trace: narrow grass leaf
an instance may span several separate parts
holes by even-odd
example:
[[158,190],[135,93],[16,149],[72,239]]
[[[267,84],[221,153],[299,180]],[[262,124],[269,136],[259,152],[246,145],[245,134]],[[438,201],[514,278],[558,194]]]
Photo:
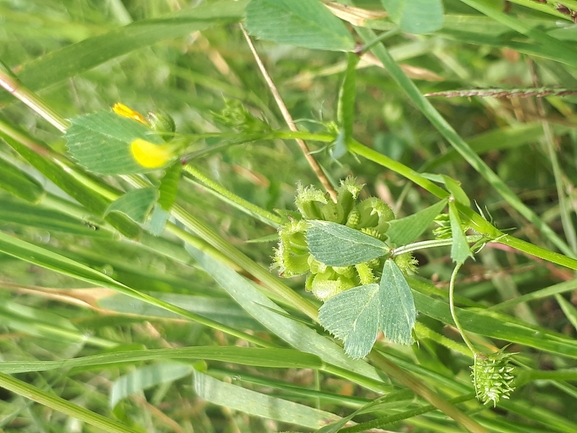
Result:
[[[411,81],[394,60],[383,44],[379,44],[371,50],[382,63],[392,77],[407,94],[411,100],[436,128],[479,174],[483,176],[492,187],[514,208],[538,228],[555,245],[565,254],[570,257],[575,257],[574,253],[563,239],[532,210],[523,203],[519,198],[466,143],[453,128],[421,93],[415,84]],[[376,36],[371,30],[364,28],[356,28],[359,34],[365,42],[373,40]],[[577,64],[577,57],[573,51],[571,55],[571,64]],[[504,19],[510,19],[504,14],[497,11],[500,17],[504,15]],[[472,3],[479,3],[473,0],[466,0]],[[521,19],[515,22],[522,23]],[[483,9],[484,13],[490,14]]]
[[82,368],[122,363],[137,363],[146,361],[171,359],[215,361],[233,363],[250,366],[273,368],[308,368],[319,369],[324,365],[319,357],[311,354],[301,352],[291,349],[271,349],[231,346],[194,346],[192,347],[156,349],[116,351],[76,358],[56,361],[9,361],[0,363],[0,372],[11,373],[16,373],[38,371],[48,371],[58,369]]
[[194,390],[199,397],[211,403],[231,409],[240,411],[248,414],[306,427],[312,429],[317,429],[329,422],[337,421],[339,417],[331,413],[293,402],[264,394],[220,381],[198,371],[194,371]]
[[73,403],[55,395],[53,391],[47,392],[39,388],[10,376],[5,374],[0,373],[0,387],[52,409],[96,427],[100,430],[109,433],[141,433],[141,430],[137,430],[124,425],[117,421],[96,413],[79,405]]
[[5,190],[18,197],[29,202],[38,202],[44,192],[42,185],[34,178],[19,168],[0,157],[0,188]]
[[577,328],[577,309],[569,302],[564,298],[560,295],[558,293],[555,297],[564,314],[576,330]]
[[113,175],[124,174],[141,173],[149,170],[137,163],[129,149],[131,143],[137,139],[141,139],[159,145],[165,142],[144,125],[136,121],[108,111],[102,111],[82,116],[71,119],[71,125],[67,130],[65,136],[70,154],[84,167],[90,171],[101,174],[109,174]]
[[392,243],[398,246],[406,245],[414,241],[428,228],[435,218],[443,209],[447,205],[447,200],[442,200],[437,203],[416,213],[401,219],[390,221],[390,226],[386,233]]
[[392,20],[400,27],[403,32],[419,34],[430,33],[440,29],[443,25],[444,18],[443,11],[443,5],[441,0],[381,0],[382,3]]
[[394,343],[408,345],[413,344],[412,332],[416,319],[417,312],[415,306],[414,299],[410,288],[402,272],[393,260],[390,259],[385,262],[381,279],[379,295],[381,304],[381,328],[386,338]]
[[319,311],[319,320],[322,326],[337,338],[343,340],[346,353],[354,359],[363,358],[370,352],[377,337],[380,326],[380,321],[382,313],[379,292],[379,284],[368,284],[344,291],[332,297],[323,304]]
[[110,393],[110,398],[109,405],[113,408],[121,400],[132,395],[139,393],[151,387],[175,381],[193,372],[193,366],[172,362],[166,362],[140,368],[126,375],[120,377],[114,381]]
[[76,235],[105,238],[113,237],[111,231],[100,229],[94,229],[95,226],[86,221],[73,217],[53,209],[49,209],[44,207],[1,197],[3,205],[0,209],[0,221],[23,225],[40,229]]
[[150,216],[149,220],[145,226],[150,233],[155,236],[159,236],[163,233],[166,223],[170,217],[170,213],[161,208],[157,203],[154,207],[151,215]]
[[388,247],[381,241],[373,237],[356,230],[343,225],[326,221],[316,220],[312,220],[308,222],[312,225],[307,231],[306,237],[309,249],[311,253],[316,259],[325,264],[331,266],[347,266],[365,262],[383,256],[389,252]]
[[337,344],[298,321],[290,319],[288,313],[275,304],[234,271],[216,261],[206,254],[186,243],[186,249],[198,262],[232,298],[253,317],[274,333],[280,338],[303,352],[317,355],[325,362],[330,363],[371,378],[378,378],[373,368],[363,361],[349,359]]
[[451,257],[452,260],[457,263],[464,263],[468,257],[473,257],[463,231],[458,211],[453,200],[449,204],[449,212],[452,238]]
[[[155,293],[155,297],[176,306],[238,329],[250,329],[256,332],[262,332],[267,330],[261,324],[250,316],[237,304],[233,301],[229,299],[171,293]],[[99,299],[98,306],[116,312],[149,317],[179,318],[179,315],[143,301],[137,300],[122,294],[116,294]]]
[[119,212],[124,214],[133,220],[139,223],[143,223],[150,212],[156,201],[158,193],[157,189],[153,187],[149,187],[145,188],[141,188],[129,191],[113,202],[110,205],[105,212],[105,216],[111,212]]
[[[149,46],[161,41],[188,35],[196,31],[202,30],[217,24],[223,24],[240,21],[248,0],[224,0],[201,5],[195,8],[186,9],[155,19],[142,20],[123,27],[111,30],[105,34],[93,37],[49,53],[23,66],[17,77],[33,91],[37,91],[85,72],[103,63],[141,48]],[[2,92],[0,96],[0,102],[10,101],[10,94]]]
[[353,38],[343,23],[337,18],[319,1],[301,0],[252,0],[246,9],[246,28],[254,36],[279,43],[289,44],[307,48],[338,51],[352,51],[355,45]]

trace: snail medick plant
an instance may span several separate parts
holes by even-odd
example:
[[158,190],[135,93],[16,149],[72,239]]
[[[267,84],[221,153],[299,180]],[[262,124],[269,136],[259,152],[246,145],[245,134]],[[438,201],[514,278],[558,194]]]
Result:
[[359,201],[359,194],[362,188],[353,178],[346,178],[338,188],[336,203],[316,188],[299,186],[297,190],[296,203],[301,219],[290,220],[279,229],[279,245],[275,252],[273,267],[277,267],[281,276],[288,277],[307,274],[305,287],[324,303],[319,312],[319,322],[330,332],[343,341],[346,353],[353,358],[362,358],[369,353],[381,330],[389,341],[401,344],[413,344],[412,331],[416,317],[413,296],[403,274],[415,270],[415,262],[409,252],[392,258],[387,231],[395,217],[390,207],[378,198],[372,197]]
[[[359,201],[359,194],[363,187],[357,184],[355,179],[349,177],[339,186],[337,201],[333,202],[321,191],[311,186],[307,187],[298,186],[295,202],[302,219],[289,221],[279,229],[279,244],[275,252],[273,267],[278,268],[281,276],[290,277],[307,274],[306,288],[323,302],[341,292],[359,286],[378,282],[381,277],[384,262],[389,258],[386,254],[368,261],[346,266],[331,266],[318,260],[310,251],[307,242],[306,233],[310,225],[307,221],[315,220],[326,221],[342,225],[359,231],[383,242],[389,238],[386,233],[390,223],[395,217],[390,207],[380,199],[372,197]],[[415,262],[409,254],[394,258],[403,271],[415,271]]]

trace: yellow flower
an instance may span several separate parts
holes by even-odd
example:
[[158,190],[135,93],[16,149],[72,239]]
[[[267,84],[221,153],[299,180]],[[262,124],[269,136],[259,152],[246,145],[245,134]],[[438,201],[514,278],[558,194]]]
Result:
[[130,146],[131,153],[135,160],[142,166],[146,168],[160,168],[174,158],[174,146],[169,144],[158,145],[142,139],[135,139]]
[[141,123],[146,126],[150,126],[148,121],[141,114],[122,103],[118,102],[111,108],[115,113],[121,116],[129,118],[137,121]]

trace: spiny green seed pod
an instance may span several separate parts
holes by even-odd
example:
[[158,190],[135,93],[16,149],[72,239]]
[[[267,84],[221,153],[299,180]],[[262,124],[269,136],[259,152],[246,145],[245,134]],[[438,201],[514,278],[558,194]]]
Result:
[[440,214],[433,220],[438,227],[433,229],[433,233],[436,239],[450,239],[452,236],[449,214]]
[[307,225],[306,221],[291,221],[283,226],[279,231],[279,243],[273,259],[273,267],[280,269],[279,274],[286,277],[301,275],[309,271],[310,267],[308,261],[310,255],[305,236]]
[[376,279],[371,268],[369,267],[367,263],[360,263],[354,266],[357,272],[361,285],[371,284],[376,282]]
[[333,267],[333,270],[338,274],[346,278],[351,279],[355,278],[357,274],[356,275],[355,268],[352,266],[346,266],[344,267]]
[[170,115],[170,114],[164,111],[158,112],[149,112],[147,118],[152,129],[160,134],[161,138],[165,141],[169,141],[174,138],[174,134],[176,130],[176,126],[174,120]]
[[324,194],[319,190],[312,186],[304,188],[299,184],[297,187],[297,191],[295,201],[297,207],[304,219],[315,220],[322,219],[321,204],[327,204],[327,200]]
[[312,279],[310,283],[310,289],[317,298],[323,301],[327,300],[339,293],[357,286],[354,280],[346,278],[335,273],[333,269],[329,268],[327,271],[321,274],[316,274]]
[[385,241],[384,240],[388,237],[375,229],[373,228],[362,228],[359,230],[363,233],[373,237],[377,239]]
[[349,176],[343,181],[338,189],[338,193],[337,202],[342,210],[343,214],[346,215],[350,213],[355,203],[358,196],[364,185],[357,184],[355,178]]
[[360,213],[360,218],[359,227],[364,228],[362,227],[374,228],[383,234],[387,230],[389,226],[388,222],[395,218],[391,208],[386,203],[375,197],[371,197],[358,204],[357,208]]
[[349,213],[347,218],[346,225],[347,226],[351,228],[357,228],[358,224],[360,220],[360,214],[358,210],[356,209],[352,209]]
[[514,378],[512,374],[514,367],[509,362],[509,358],[514,354],[510,353],[504,353],[503,349],[495,353],[489,355],[479,354],[475,354],[472,370],[472,376],[477,398],[485,404],[492,402],[495,407],[501,398],[508,399],[510,394],[514,389],[512,385]]
[[408,252],[408,253],[401,254],[394,257],[394,261],[403,273],[415,273],[417,269],[418,261],[413,257],[412,253]]
[[332,202],[330,202],[323,206],[321,210],[322,218],[324,221],[328,221],[338,223],[343,223],[342,218],[339,218],[339,213],[342,214],[342,212],[339,212],[338,205]]
[[314,274],[321,273],[325,272],[327,269],[327,265],[315,259],[311,254],[308,259],[309,269],[310,267],[310,272]]

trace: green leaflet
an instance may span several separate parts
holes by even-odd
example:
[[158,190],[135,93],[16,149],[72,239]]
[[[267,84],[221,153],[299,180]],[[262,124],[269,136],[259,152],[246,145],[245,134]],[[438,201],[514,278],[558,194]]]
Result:
[[365,262],[384,255],[388,254],[389,248],[381,241],[373,237],[340,224],[318,220],[308,221],[312,225],[307,231],[306,237],[309,249],[311,253],[316,259],[325,264],[331,266],[347,266]]
[[156,144],[164,143],[161,137],[153,132],[146,126],[134,120],[116,114],[110,111],[102,111],[82,116],[71,119],[71,125],[67,130],[65,136],[69,152],[80,164],[90,171],[101,174],[108,174],[112,175],[140,173],[150,171],[137,163],[130,151],[130,143],[137,139],[141,139]]
[[398,344],[413,344],[412,331],[416,318],[416,311],[411,290],[402,273],[393,260],[386,260],[380,284],[368,284],[344,291],[327,300],[319,310],[319,321],[326,329],[338,338],[343,340],[346,353],[353,358],[361,358],[367,355],[371,350],[379,331],[383,331],[387,339]]
[[443,11],[443,5],[441,0],[380,0],[391,18],[404,32],[420,34],[430,33],[440,29],[443,25],[444,18]]
[[338,51],[352,51],[355,45],[353,38],[343,23],[332,14],[328,10],[321,2],[308,0],[252,0],[246,9],[246,28],[253,35],[259,38],[273,41],[279,43],[290,44],[307,48]]

